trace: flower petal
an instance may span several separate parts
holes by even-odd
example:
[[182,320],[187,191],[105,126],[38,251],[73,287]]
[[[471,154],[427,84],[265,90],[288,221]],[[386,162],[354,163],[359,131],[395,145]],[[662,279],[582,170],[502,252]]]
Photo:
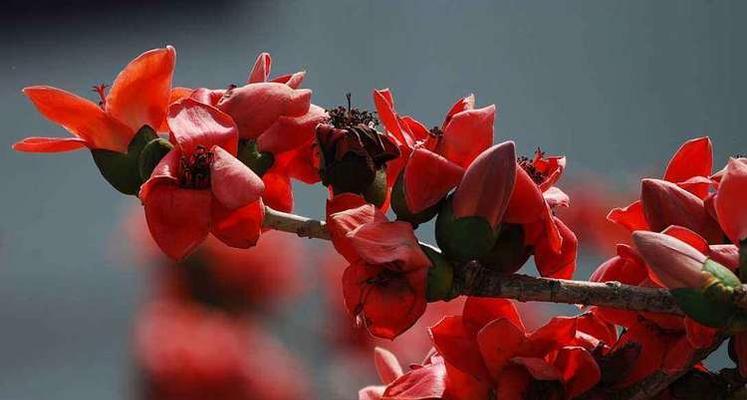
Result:
[[608,220],[625,228],[632,232],[638,230],[650,230],[648,223],[644,215],[642,202],[638,200],[623,208],[615,208],[611,210],[607,216]]
[[199,145],[209,150],[214,146],[220,146],[230,154],[235,156],[237,154],[238,140],[237,128],[230,116],[211,106],[199,102],[191,98],[187,98],[171,105],[167,121],[175,142],[182,148],[183,153],[192,155]]
[[264,184],[265,189],[262,195],[263,201],[269,206],[276,210],[286,212],[292,212],[294,199],[290,179],[284,174],[271,169],[262,176],[262,180]]
[[307,113],[301,116],[281,116],[261,135],[257,139],[257,146],[259,151],[277,154],[298,148],[308,143],[313,140],[316,126],[326,120],[328,116],[325,110],[317,106],[312,104]]
[[410,211],[414,213],[418,213],[436,204],[448,194],[460,181],[464,173],[464,169],[441,156],[426,149],[418,148],[411,155],[404,168],[404,188],[405,200]]
[[170,46],[148,51],[142,54],[129,63],[120,73],[114,81],[106,100],[106,111],[136,132],[144,125],[148,125],[154,129],[158,129],[165,118],[171,93],[171,86],[176,57],[175,49]]
[[515,355],[526,339],[523,327],[518,327],[508,319],[502,318],[493,321],[484,326],[477,334],[477,342],[485,364],[490,372],[491,376],[494,380],[498,379],[504,368]]
[[221,147],[215,145],[212,149],[213,159],[211,166],[211,189],[216,199],[226,208],[230,210],[236,209],[258,200],[261,196],[265,188],[263,181],[248,167]]
[[264,82],[268,81],[270,75],[272,62],[270,54],[266,52],[262,52],[257,58],[253,67],[249,75],[246,83],[255,83]]
[[[712,167],[712,145],[709,137],[702,137],[687,141],[677,151],[669,162],[664,175],[665,180],[676,183],[682,182],[694,177],[707,177],[711,175]],[[699,188],[697,193],[698,197],[703,198],[707,193],[707,189]]]
[[582,347],[569,346],[559,350],[558,354],[553,363],[554,366],[561,372],[566,398],[572,399],[584,393],[596,385],[601,378],[601,372],[599,367],[591,354]]
[[381,382],[386,385],[403,375],[403,371],[401,366],[395,355],[383,348],[377,346],[374,349],[374,363]]
[[38,153],[51,153],[64,152],[81,149],[87,146],[87,142],[80,138],[65,138],[43,137],[29,137],[13,144],[12,148],[16,151]]
[[499,319],[506,319],[523,331],[525,328],[517,308],[514,302],[508,299],[492,298],[468,297],[464,305],[463,313],[462,313],[466,327],[474,334],[490,322]]
[[85,141],[89,148],[110,150],[122,153],[126,153],[129,143],[135,132],[131,129],[106,113],[97,105],[90,101],[63,90],[46,86],[35,86],[26,88],[22,91],[32,102],[40,113],[47,119],[60,125],[74,135]]
[[468,330],[463,322],[462,316],[447,316],[429,329],[433,344],[436,349],[444,358],[447,362],[462,371],[477,377],[490,377],[483,360],[479,346],[473,333]]
[[463,111],[454,115],[444,130],[444,134],[435,151],[466,169],[476,157],[491,145],[493,138],[493,127],[496,107],[492,105],[481,109]]
[[396,262],[401,263],[400,267],[403,272],[430,267],[431,263],[429,259],[421,249],[416,238],[411,224],[401,221],[390,222],[386,221],[379,221],[366,223],[349,234],[353,248],[362,259],[371,264],[384,264]]
[[744,201],[747,196],[747,160],[733,158],[729,160],[726,171],[720,183],[718,192],[714,200],[714,204],[720,225],[731,241],[736,244],[747,237],[747,211],[744,206]]
[[535,245],[535,250],[534,257],[537,268],[541,276],[559,279],[571,279],[576,268],[576,263],[578,242],[575,234],[557,217],[553,217],[556,226],[562,238],[562,244],[559,254],[554,248],[547,235]]
[[213,201],[211,206],[212,224],[212,234],[228,246],[238,248],[249,248],[255,245],[258,240],[261,233],[264,216],[264,204],[260,199],[240,208],[231,210],[225,207],[218,201]]
[[182,189],[172,183],[162,180],[157,184],[153,185],[141,199],[145,208],[145,213],[149,229],[153,238],[160,248],[172,259],[178,260],[182,259],[194,250],[206,237],[210,229],[210,207],[212,200],[212,196],[209,190],[198,190]]

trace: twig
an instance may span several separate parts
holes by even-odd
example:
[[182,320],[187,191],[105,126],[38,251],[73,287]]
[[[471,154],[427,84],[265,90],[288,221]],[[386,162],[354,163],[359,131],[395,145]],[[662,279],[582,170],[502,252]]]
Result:
[[300,237],[313,238],[326,240],[330,240],[329,232],[326,230],[324,222],[304,217],[275,210],[269,207],[265,207],[265,215],[263,227],[296,234]]

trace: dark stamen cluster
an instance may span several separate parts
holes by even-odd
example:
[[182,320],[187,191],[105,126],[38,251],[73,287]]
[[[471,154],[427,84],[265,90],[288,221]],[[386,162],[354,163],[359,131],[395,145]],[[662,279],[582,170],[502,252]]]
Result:
[[540,159],[544,157],[545,153],[538,147],[535,153],[535,157],[531,158],[524,156],[520,156],[517,160],[520,166],[532,179],[535,183],[540,184],[548,177],[544,172],[540,171],[536,168],[534,164],[534,160]]
[[326,111],[330,116],[328,123],[339,129],[345,129],[345,128],[362,124],[366,126],[377,126],[379,122],[374,113],[352,107],[351,102],[351,93],[346,94],[348,104],[347,108],[340,106]]
[[440,127],[435,126],[428,131],[430,135],[436,138],[438,138],[440,139],[444,134]]
[[198,145],[194,153],[190,156],[183,155],[180,160],[181,173],[180,182],[180,186],[184,188],[197,189],[204,189],[210,186],[210,168],[213,161],[213,153],[207,150],[204,146]]

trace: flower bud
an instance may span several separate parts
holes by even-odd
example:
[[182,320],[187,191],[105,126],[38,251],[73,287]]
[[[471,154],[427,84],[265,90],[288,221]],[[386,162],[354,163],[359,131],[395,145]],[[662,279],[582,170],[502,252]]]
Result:
[[493,270],[499,271],[504,274],[511,274],[516,272],[525,264],[532,253],[531,247],[525,245],[524,231],[521,225],[517,224],[507,224],[503,223],[500,228],[500,232],[494,246],[488,254],[480,259],[481,264],[486,266]]
[[747,207],[744,206],[747,201],[747,159],[742,158],[738,159],[731,158],[720,181],[719,188],[714,200],[714,205],[718,216],[719,222],[723,230],[732,242],[737,244],[747,238]]
[[144,125],[133,137],[128,146],[127,154],[108,150],[96,149],[91,149],[91,151],[94,161],[103,177],[117,190],[123,194],[134,195],[138,194],[140,187],[144,180],[141,176],[139,161],[140,155],[145,146],[158,137],[156,133],[151,127]]
[[238,149],[237,158],[238,159],[247,166],[256,174],[261,177],[274,165],[274,157],[272,153],[259,151],[256,142],[253,140],[240,140]]
[[708,275],[703,273],[703,265],[707,257],[691,246],[680,240],[668,235],[654,232],[642,231],[637,231],[632,234],[634,242],[638,251],[663,284],[670,289],[686,288],[699,289],[704,287],[708,282]]
[[499,225],[508,205],[509,200],[513,192],[516,175],[516,160],[515,147],[513,141],[507,141],[500,144],[495,145],[482,152],[468,167],[462,179],[453,196],[453,210],[455,218],[474,217],[480,217],[486,220],[494,230]]
[[150,141],[142,150],[138,160],[140,176],[142,181],[147,181],[150,177],[152,172],[161,160],[173,149],[173,145],[167,140],[162,138],[158,138]]
[[430,260],[432,264],[428,271],[427,282],[426,298],[428,302],[432,302],[440,300],[449,300],[453,298],[452,292],[453,280],[453,265],[443,256],[439,250],[431,246],[421,243],[420,246]]
[[644,214],[652,231],[660,232],[672,225],[685,227],[703,236],[708,242],[717,243],[722,240],[722,234],[717,222],[708,214],[701,199],[673,183],[657,179],[642,179],[641,198]]
[[673,237],[664,234],[642,231],[635,231],[633,237],[636,247],[646,262],[669,290],[684,313],[701,324],[715,328],[722,328],[730,325],[738,311],[732,301],[734,289],[741,287],[741,282],[729,269],[706,257],[693,247]]
[[453,208],[453,196],[447,199],[439,212],[436,222],[436,239],[439,246],[449,259],[462,262],[479,259],[488,254],[494,246],[497,238],[496,231],[485,218],[478,216],[471,216],[459,218],[454,215]]

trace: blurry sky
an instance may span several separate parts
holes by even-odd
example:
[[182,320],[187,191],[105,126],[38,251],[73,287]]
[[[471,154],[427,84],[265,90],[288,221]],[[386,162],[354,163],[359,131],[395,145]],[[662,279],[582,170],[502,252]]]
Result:
[[[111,81],[119,70],[141,51],[171,43],[177,50],[176,85],[220,88],[244,81],[258,51],[272,52],[274,74],[308,70],[305,86],[314,90],[313,102],[328,107],[343,103],[345,92],[352,92],[354,104],[370,108],[372,88],[392,87],[399,112],[410,114],[430,126],[439,124],[446,110],[458,98],[474,91],[478,105],[498,104],[496,139],[514,138],[524,154],[539,146],[551,153],[568,155],[570,176],[592,173],[635,191],[637,175],[662,171],[668,158],[684,139],[707,133],[714,139],[717,165],[730,154],[747,152],[747,58],[745,54],[747,3],[736,1],[386,1],[136,1],[117,7],[102,1],[12,1],[0,7],[0,175],[2,186],[0,221],[0,399],[114,399],[126,397],[130,324],[137,297],[144,290],[138,271],[116,255],[118,220],[137,199],[120,196],[101,180],[87,151],[52,156],[11,153],[9,144],[25,136],[63,136],[67,133],[40,117],[19,90],[26,85],[49,84],[93,98],[90,85]],[[319,218],[323,208],[323,190],[301,186],[297,192],[297,211]]]

